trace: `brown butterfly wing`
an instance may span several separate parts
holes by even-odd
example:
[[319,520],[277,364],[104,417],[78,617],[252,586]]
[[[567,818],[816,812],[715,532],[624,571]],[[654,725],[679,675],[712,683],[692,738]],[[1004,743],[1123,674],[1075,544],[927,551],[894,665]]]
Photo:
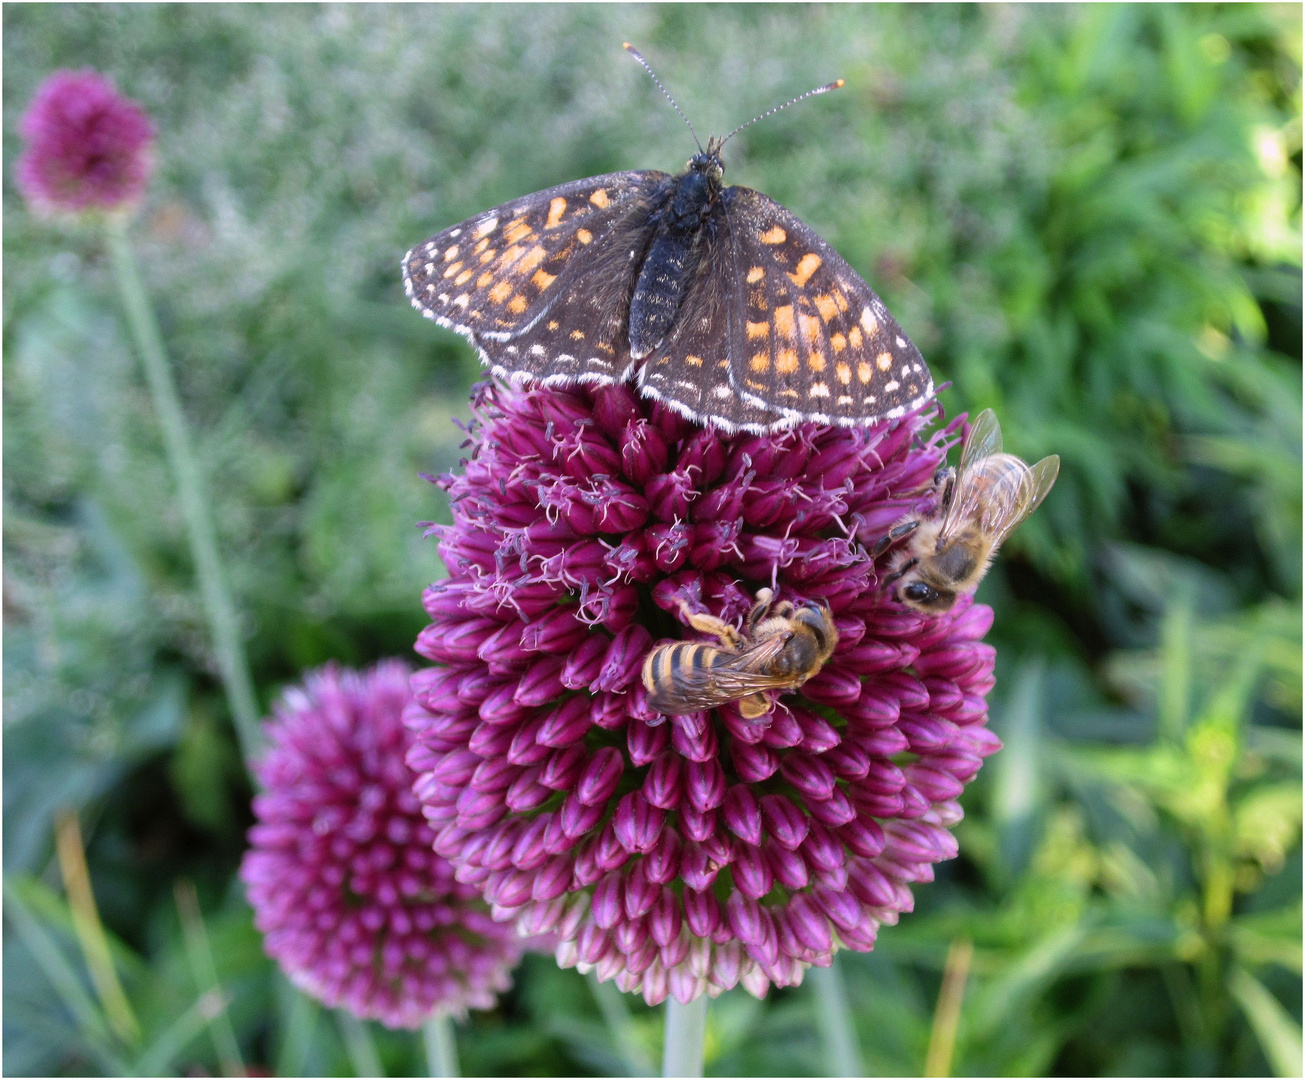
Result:
[[670,176],[657,171],[631,171],[585,179],[535,193],[488,210],[442,232],[408,252],[403,259],[404,288],[413,305],[427,317],[469,338],[495,373],[509,379],[527,377],[547,382],[614,381],[629,373],[625,327],[634,275],[651,231],[648,220],[653,194]]
[[922,357],[879,298],[833,248],[794,215],[765,195],[747,188],[727,188],[721,200],[733,253],[737,317],[730,322],[730,382],[742,400],[778,413],[789,422],[812,421],[855,427],[895,418],[922,406],[934,393],[932,378]]

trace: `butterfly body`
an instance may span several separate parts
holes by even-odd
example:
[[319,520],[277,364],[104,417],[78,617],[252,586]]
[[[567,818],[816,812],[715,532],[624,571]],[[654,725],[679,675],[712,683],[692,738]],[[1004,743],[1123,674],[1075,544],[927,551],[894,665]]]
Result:
[[697,247],[704,239],[704,230],[710,229],[713,206],[720,199],[722,170],[718,155],[701,154],[692,159],[687,170],[665,185],[665,206],[654,210],[650,218],[655,230],[637,279],[631,300],[628,326],[630,355],[635,360],[642,359],[658,346],[670,331],[697,266]]
[[724,186],[719,140],[712,139],[678,176],[652,170],[616,173],[566,184],[504,204],[446,230],[408,252],[402,263],[406,293],[421,313],[469,338],[493,372],[504,379],[558,385],[634,380],[641,392],[699,423],[765,433],[809,420],[855,427],[898,417],[923,405],[934,393],[925,361],[871,289],[822,238],[779,204],[748,187]]

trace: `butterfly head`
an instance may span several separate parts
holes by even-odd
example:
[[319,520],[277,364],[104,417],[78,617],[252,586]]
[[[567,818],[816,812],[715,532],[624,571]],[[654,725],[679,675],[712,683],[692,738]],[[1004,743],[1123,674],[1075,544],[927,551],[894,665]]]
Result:
[[720,155],[721,140],[716,135],[709,139],[707,149],[696,154],[688,161],[688,169],[693,172],[703,174],[712,185],[719,185],[723,179],[724,165]]

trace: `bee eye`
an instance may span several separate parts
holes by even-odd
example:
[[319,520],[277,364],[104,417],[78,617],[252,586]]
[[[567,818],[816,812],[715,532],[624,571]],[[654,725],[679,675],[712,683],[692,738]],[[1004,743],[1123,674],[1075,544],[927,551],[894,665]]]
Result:
[[912,601],[923,603],[927,603],[935,599],[938,594],[931,586],[921,582],[914,582],[903,588],[903,596]]

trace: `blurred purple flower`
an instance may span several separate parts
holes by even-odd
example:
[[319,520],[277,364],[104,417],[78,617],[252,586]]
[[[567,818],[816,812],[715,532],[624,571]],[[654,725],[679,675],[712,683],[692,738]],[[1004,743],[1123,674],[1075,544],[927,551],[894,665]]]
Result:
[[153,167],[154,126],[142,107],[117,92],[110,80],[91,70],[75,71],[60,70],[45,79],[18,127],[28,145],[16,162],[17,186],[36,211],[47,215],[59,212],[77,213],[89,210],[112,211],[131,208],[144,195]]
[[[981,642],[993,613],[964,597],[946,617],[925,617],[904,609],[877,589],[876,569],[866,551],[898,517],[933,500],[927,489],[955,425],[924,440],[925,414],[857,431],[811,425],[764,437],[702,430],[622,386],[569,391],[487,387],[480,396],[464,474],[440,478],[452,504],[453,526],[432,526],[450,575],[423,594],[430,622],[416,650],[438,664],[413,676],[417,708],[405,715],[418,739],[408,758],[439,852],[525,933],[555,932],[559,963],[589,969],[652,1002],[717,994],[739,982],[755,994],[800,982],[807,965],[828,965],[836,949],[870,950],[879,926],[913,907],[909,884],[933,879],[932,865],[958,853],[949,828],[963,816],[956,797],[1000,743],[985,727],[995,651]],[[640,666],[657,639],[691,637],[680,621],[680,601],[738,624],[762,586],[775,586],[778,599],[826,601],[840,631],[838,647],[821,672],[759,722],[745,720],[735,705],[667,720],[648,707]]]
[[417,1027],[436,1009],[492,1008],[496,992],[506,989],[522,949],[513,928],[491,918],[476,888],[455,882],[451,865],[431,851],[433,834],[422,818],[403,757],[411,742],[401,716],[411,705],[408,666],[388,660],[361,674],[329,665],[306,675],[303,686],[286,690],[267,729],[271,746],[255,769],[265,791],[253,800],[256,818],[241,871],[267,953],[278,961],[296,986],[328,1004],[395,1027]]

